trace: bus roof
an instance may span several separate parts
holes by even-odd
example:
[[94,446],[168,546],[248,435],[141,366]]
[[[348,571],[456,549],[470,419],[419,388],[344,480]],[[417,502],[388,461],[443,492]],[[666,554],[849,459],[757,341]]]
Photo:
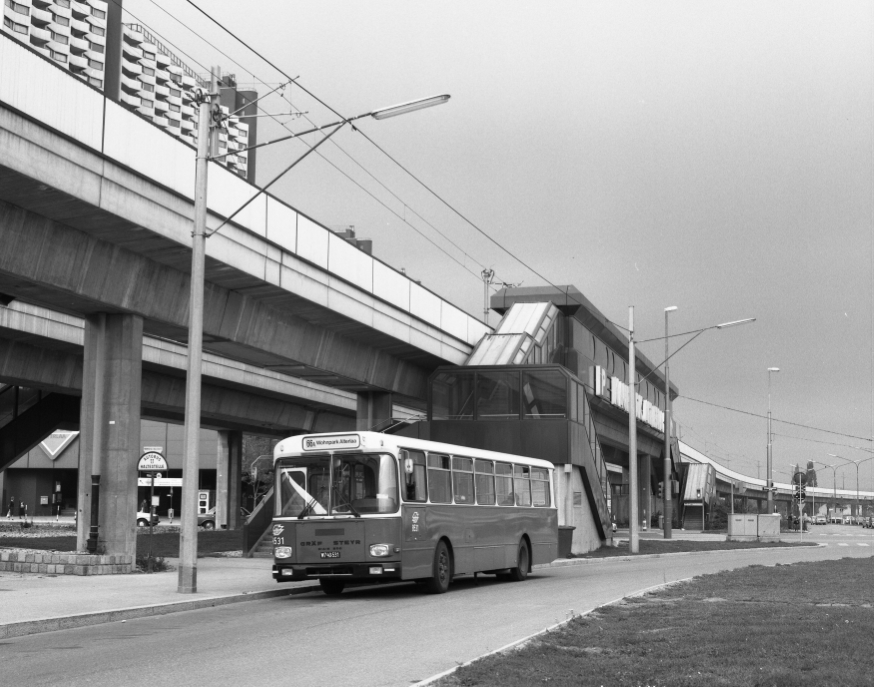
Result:
[[353,432],[300,435],[287,438],[279,442],[274,451],[274,461],[280,458],[295,455],[320,452],[355,451],[373,451],[381,449],[396,451],[402,448],[458,455],[466,457],[508,461],[531,466],[554,469],[554,465],[547,460],[438,442],[376,432],[363,431]]

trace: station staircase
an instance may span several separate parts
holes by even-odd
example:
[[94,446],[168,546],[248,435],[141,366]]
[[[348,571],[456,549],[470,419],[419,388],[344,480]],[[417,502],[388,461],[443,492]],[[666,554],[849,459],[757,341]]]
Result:
[[80,401],[78,397],[55,393],[45,393],[38,390],[12,385],[0,384],[0,470],[3,470],[58,429],[75,430],[79,428],[80,416]]

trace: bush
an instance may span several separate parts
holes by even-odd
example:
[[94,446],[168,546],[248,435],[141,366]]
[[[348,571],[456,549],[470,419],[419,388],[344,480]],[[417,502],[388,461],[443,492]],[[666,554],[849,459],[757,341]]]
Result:
[[149,570],[149,557],[145,555],[138,555],[136,559],[136,566],[138,571],[146,573],[153,572],[165,572],[171,569],[165,558],[161,557],[152,557],[151,562],[151,570]]

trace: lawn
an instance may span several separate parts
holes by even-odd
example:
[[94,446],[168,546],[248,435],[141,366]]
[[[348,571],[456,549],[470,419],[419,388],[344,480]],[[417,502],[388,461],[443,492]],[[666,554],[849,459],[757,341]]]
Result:
[[612,686],[617,685],[651,686],[732,685],[820,686],[824,685],[871,686],[874,673],[874,653],[871,649],[874,630],[874,562],[871,558],[838,560],[771,567],[756,566],[705,576],[598,610],[575,619],[562,629],[542,635],[520,648],[486,658],[461,668],[437,683],[440,687]]
[[[242,530],[237,530],[198,531],[198,556],[204,556],[221,552],[242,550]],[[22,548],[64,552],[76,550],[76,536],[26,537],[5,537],[0,540],[0,548]],[[179,532],[157,533],[151,535],[152,557],[175,558],[179,556]],[[137,536],[137,557],[147,556],[149,549],[150,534],[142,533]]]

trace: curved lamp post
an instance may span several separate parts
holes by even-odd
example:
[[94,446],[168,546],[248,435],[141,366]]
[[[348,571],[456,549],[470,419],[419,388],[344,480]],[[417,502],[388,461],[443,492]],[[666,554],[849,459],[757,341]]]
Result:
[[[639,525],[638,521],[639,503],[636,446],[636,390],[639,385],[664,364],[666,369],[665,384],[666,392],[665,429],[665,471],[663,492],[664,538],[672,539],[672,502],[670,492],[670,445],[672,429],[670,419],[671,412],[668,361],[681,350],[705,332],[714,329],[722,329],[754,322],[756,318],[748,318],[723,323],[681,333],[672,336],[695,334],[672,353],[668,353],[668,314],[678,309],[675,305],[665,309],[665,336],[634,342],[633,306],[629,306],[629,361],[627,382],[629,387],[629,452],[630,494],[629,517],[629,549],[631,553],[639,553]],[[666,359],[638,381],[634,381],[636,364],[635,343],[644,343],[665,339]]]
[[333,128],[328,134],[294,161],[211,232],[206,234],[208,161],[223,157],[217,154],[219,129],[226,118],[220,108],[217,72],[213,70],[209,92],[201,95],[199,105],[198,140],[195,181],[195,199],[190,288],[188,362],[186,381],[185,426],[179,571],[177,592],[182,593],[193,593],[197,591],[196,573],[197,537],[196,506],[197,476],[199,465],[199,435],[201,415],[201,381],[204,299],[205,244],[206,237],[214,234],[280,178],[348,123],[367,117],[381,120],[445,103],[450,99],[450,95],[442,95],[416,100],[378,109],[252,147],[247,150]]

